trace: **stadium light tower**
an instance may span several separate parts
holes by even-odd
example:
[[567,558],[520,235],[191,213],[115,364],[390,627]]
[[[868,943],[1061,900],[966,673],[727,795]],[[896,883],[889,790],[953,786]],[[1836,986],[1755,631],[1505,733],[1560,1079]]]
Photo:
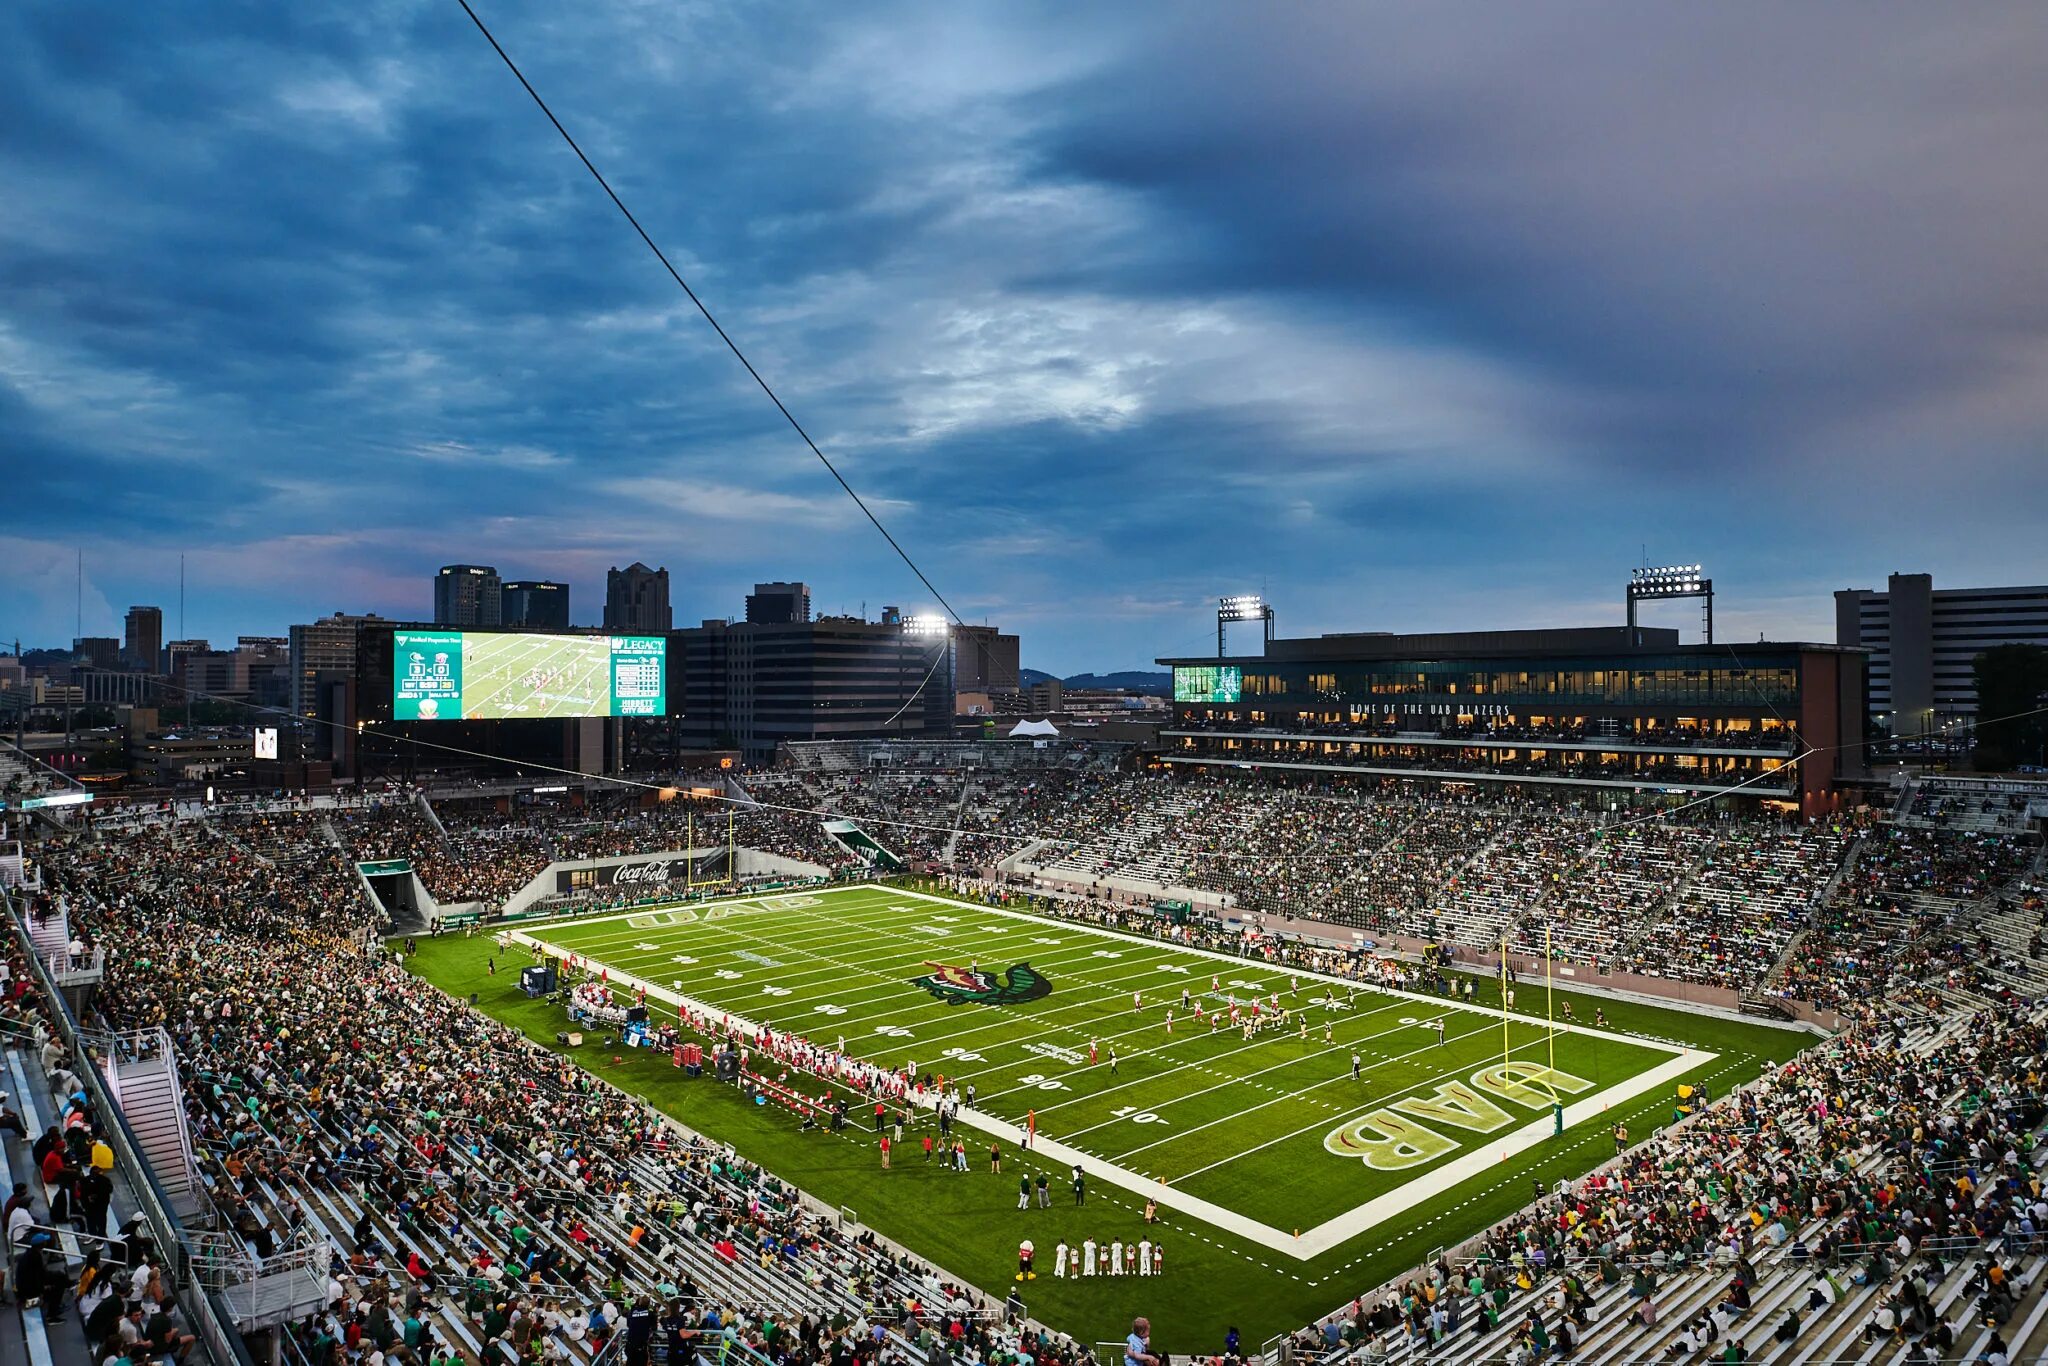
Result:
[[1218,658],[1224,658],[1226,651],[1226,633],[1228,623],[1244,621],[1263,621],[1264,643],[1268,647],[1273,639],[1274,611],[1271,605],[1264,602],[1261,595],[1247,594],[1220,598],[1217,616]]
[[1637,568],[1633,570],[1626,597],[1627,621],[1631,646],[1635,643],[1639,602],[1653,600],[1695,598],[1703,600],[1705,642],[1713,643],[1713,581],[1703,575],[1701,565],[1687,565]]

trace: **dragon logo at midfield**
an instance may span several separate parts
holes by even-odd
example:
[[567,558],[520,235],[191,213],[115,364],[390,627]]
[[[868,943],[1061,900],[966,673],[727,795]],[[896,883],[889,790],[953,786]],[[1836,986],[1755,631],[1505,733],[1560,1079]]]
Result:
[[1051,981],[1024,962],[1011,966],[1000,980],[991,972],[977,968],[967,968],[928,961],[924,964],[931,972],[912,980],[935,997],[950,1004],[975,1003],[990,1005],[1020,1004],[1046,997],[1052,990]]

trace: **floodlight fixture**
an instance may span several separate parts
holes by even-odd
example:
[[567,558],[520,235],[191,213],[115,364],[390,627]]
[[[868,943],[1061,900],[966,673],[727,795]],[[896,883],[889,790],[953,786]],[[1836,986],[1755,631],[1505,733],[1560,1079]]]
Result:
[[1645,601],[1687,598],[1703,599],[1705,642],[1711,644],[1713,640],[1713,580],[1705,575],[1699,563],[1635,568],[1626,591],[1627,620],[1631,645],[1635,644],[1639,602]]
[[1264,623],[1264,641],[1269,645],[1273,637],[1274,609],[1260,594],[1241,594],[1219,597],[1217,615],[1218,658],[1225,655],[1227,625],[1232,622],[1259,621]]

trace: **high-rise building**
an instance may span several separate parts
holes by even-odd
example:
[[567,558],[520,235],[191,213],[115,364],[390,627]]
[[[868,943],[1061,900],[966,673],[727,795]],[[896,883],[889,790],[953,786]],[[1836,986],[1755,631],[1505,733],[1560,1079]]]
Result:
[[122,641],[112,637],[80,637],[73,640],[73,655],[76,662],[101,669],[113,669],[119,666],[122,650]]
[[162,668],[163,616],[160,606],[131,606],[126,614],[123,659],[130,668],[147,672],[160,672]]
[[1976,656],[1999,644],[2048,645],[2048,586],[1934,589],[1930,574],[1892,574],[1886,591],[1858,589],[1836,591],[1837,644],[1870,649],[1869,707],[1872,717],[1887,718],[1893,736],[1931,734],[1947,721],[1974,717],[1978,708],[1973,669]]
[[289,705],[289,671],[290,643],[288,637],[239,636],[234,653],[237,690],[256,705],[283,709]]
[[472,627],[499,626],[502,620],[501,581],[495,567],[475,565],[451,565],[442,567],[436,576],[434,590],[434,623],[439,626]]
[[501,593],[501,620],[503,626],[566,630],[569,625],[569,588],[567,584],[550,581],[521,580],[504,582]]
[[954,670],[956,691],[961,694],[1000,694],[1022,692],[1019,636],[1002,632],[994,626],[956,624],[949,629],[955,655]]
[[322,674],[337,680],[353,678],[357,668],[357,630],[366,625],[390,626],[394,623],[375,614],[351,615],[338,612],[313,623],[289,627],[289,705],[293,714],[304,717],[319,716],[318,691]]
[[674,633],[670,639],[671,704],[684,745],[707,748],[739,747],[752,760],[768,760],[782,741],[949,734],[955,694],[948,635],[913,632],[904,626],[830,617],[808,622],[740,623],[713,621]]
[[752,624],[784,624],[808,622],[811,616],[811,597],[808,585],[800,583],[775,582],[755,584],[753,592],[747,596],[745,606],[745,622]]
[[606,601],[603,618],[604,629],[617,632],[640,633],[666,632],[673,626],[669,598],[669,577],[666,568],[652,569],[637,561],[623,570],[615,567],[608,571]]
[[208,648],[206,641],[179,641],[167,647],[172,701],[179,704],[225,698],[239,698],[246,695],[246,671],[238,667],[238,657],[234,651],[215,651]]

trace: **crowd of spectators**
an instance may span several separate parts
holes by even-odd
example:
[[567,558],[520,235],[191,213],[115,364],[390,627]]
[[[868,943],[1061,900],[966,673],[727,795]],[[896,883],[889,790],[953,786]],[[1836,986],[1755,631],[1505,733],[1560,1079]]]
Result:
[[[1439,953],[1414,962],[1150,913],[1155,891],[1180,886],[1216,893],[1226,914],[1260,910],[1480,948],[1516,939],[1609,966],[1696,982],[1753,985],[1778,964],[1773,989],[1839,1010],[1852,1030],[1489,1234],[1483,1271],[1449,1261],[1318,1329],[1306,1349],[1503,1336],[1524,1352],[1550,1351],[1603,1283],[1649,1299],[1660,1278],[1698,1265],[1728,1269],[1737,1298],[1783,1262],[1883,1285],[1893,1319],[1918,1340],[1944,1331],[1915,1285],[1946,1273],[1963,1243],[2007,1257],[2048,1232],[2048,1209],[2032,1179],[2045,1042],[2039,1017],[1986,972],[2001,953],[1972,919],[2037,853],[2016,835],[1766,819],[1655,822],[1465,789],[1413,789],[1388,782],[1236,782],[1051,769],[1005,774],[819,772],[753,783],[762,806],[701,805],[719,836],[729,811],[737,843],[839,870],[855,860],[822,829],[821,811],[869,823],[882,843],[964,875],[1035,843],[1034,863],[1082,886],[1056,913],[1282,964],[1418,987],[1442,986]],[[165,1028],[180,1050],[212,1204],[260,1260],[313,1235],[331,1245],[330,1306],[296,1331],[321,1366],[365,1339],[410,1362],[506,1347],[520,1357],[587,1358],[641,1302],[675,1342],[743,1343],[777,1360],[892,1360],[938,1335],[983,1355],[1012,1350],[1066,1366],[1072,1344],[1016,1339],[972,1295],[821,1216],[769,1175],[671,1126],[639,1102],[421,982],[376,944],[349,860],[407,857],[439,900],[503,900],[549,861],[679,848],[693,806],[632,797],[605,808],[446,802],[438,825],[409,795],[341,810],[248,812],[59,839],[44,848],[42,899],[111,953],[98,1004],[111,1028]],[[1952,1012],[1961,993],[2000,1000],[1959,1028],[1915,1032],[1908,1011]],[[2048,907],[2029,889],[2001,909],[2038,931]],[[1698,1327],[1725,1335],[1742,1313],[1732,1298]],[[0,1019],[32,1030],[14,990]],[[2001,1306],[1990,1280],[1979,1298],[1994,1323]]]
[[1751,989],[1772,969],[1794,937],[1817,910],[1821,894],[1840,868],[1851,837],[1845,825],[1836,822],[1781,824],[1766,819],[1721,828],[1697,872],[1683,885],[1666,919],[1645,928],[1618,960],[1630,970],[1673,979]]
[[[1393,778],[1203,777],[1041,766],[1009,770],[811,768],[744,774],[753,806],[721,801],[655,801],[637,790],[604,807],[440,803],[442,832],[407,800],[334,815],[354,858],[409,857],[437,900],[500,903],[554,859],[588,859],[727,841],[802,861],[833,877],[860,871],[863,862],[824,826],[842,816],[918,866],[981,873],[1029,852],[1015,872],[1086,894],[1120,891],[1196,897],[1228,914],[1312,920],[1483,951],[1510,937],[1517,951],[1601,968],[1749,992],[1795,982],[1832,1001],[1842,990],[1825,982],[1871,960],[1872,942],[1901,945],[1897,969],[1919,974],[1931,966],[1923,931],[1940,918],[1938,899],[1983,897],[2023,870],[2038,846],[2019,835],[1840,819],[1823,822],[1690,811],[1673,818],[1475,787],[1416,786]],[[1827,907],[1822,896],[1860,838],[1859,854]],[[599,888],[569,894],[597,906],[617,899]],[[291,817],[280,833],[289,843],[308,818]]]
[[2024,870],[2033,855],[2033,847],[2021,837],[2007,834],[1887,824],[1869,830],[1845,888],[1863,905],[1897,904],[1920,896],[1970,900],[1986,895]]
[[[1343,1313],[1298,1335],[1298,1357],[1372,1361],[1406,1347],[1448,1361],[1570,1359],[1600,1303],[1602,1320],[1626,1314],[1630,1359],[1750,1359],[1712,1343],[1791,1341],[1847,1292],[1862,1291],[1875,1339],[1948,1359],[1962,1333],[1996,1335],[2015,1307],[2014,1285],[2048,1250],[2048,1205],[2038,1172],[2047,1043],[2037,1008],[1987,1010],[1957,1027],[1913,1030],[1887,1006],[1873,1002],[1861,1023],[1491,1229],[1410,1277],[1358,1298]],[[1718,1275],[1711,1300],[1692,1299],[1685,1318],[1661,1325],[1657,1307],[1666,1282],[1698,1272]],[[1966,1295],[1938,1302],[1932,1288],[1959,1277]],[[1749,1311],[1767,1300],[1774,1305],[1768,1322]]]
[[[780,1361],[905,1359],[925,1333],[1016,1351],[1020,1340],[980,1298],[824,1216],[768,1174],[674,1127],[635,1099],[417,979],[369,937],[364,905],[335,849],[318,844],[289,869],[253,858],[221,831],[193,821],[102,842],[74,839],[51,853],[46,898],[112,949],[99,1000],[108,1026],[167,1029],[179,1050],[212,1199],[260,1260],[312,1229],[331,1244],[330,1305],[297,1332],[313,1361],[337,1360],[336,1346],[368,1342],[400,1362],[492,1355],[501,1342],[512,1360],[583,1358],[617,1331],[639,1300],[677,1344],[744,1343]],[[1072,1344],[1025,1342],[1042,1363],[1071,1364]]]
[[[13,1185],[0,1226],[0,1281],[26,1318],[33,1308],[44,1343],[60,1343],[54,1331],[76,1314],[94,1363],[129,1354],[183,1361],[197,1338],[176,1297],[180,1288],[171,1267],[138,1218],[115,1219],[116,1163],[104,1121],[79,1079],[48,1003],[35,988],[28,961],[12,933],[0,933],[0,1040],[23,1051],[26,1075],[49,1078],[41,1102],[0,1093],[0,1141],[19,1142],[24,1160],[12,1166],[30,1177]],[[44,904],[25,902],[30,919],[49,914]],[[29,1113],[49,1118],[39,1130],[27,1122]]]
[[1174,732],[1216,733],[1267,736],[1313,736],[1321,738],[1376,740],[1421,739],[1474,741],[1492,744],[1612,744],[1618,746],[1792,751],[1796,734],[1788,729],[1715,729],[1692,726],[1652,727],[1636,732],[1605,731],[1582,722],[1517,723],[1510,720],[1448,720],[1432,725],[1362,717],[1334,720],[1303,713],[1292,718],[1255,720],[1234,718],[1228,714],[1189,714],[1178,718],[1169,729]]

